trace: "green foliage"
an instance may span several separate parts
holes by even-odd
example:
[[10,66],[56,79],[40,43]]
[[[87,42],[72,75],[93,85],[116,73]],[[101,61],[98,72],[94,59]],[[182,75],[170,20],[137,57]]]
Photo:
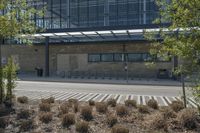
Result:
[[17,67],[14,62],[12,58],[11,57],[8,61],[8,63],[5,68],[5,76],[7,81],[6,86],[7,93],[6,94],[6,99],[11,101],[13,95],[12,91],[15,87],[16,85],[15,81],[16,79],[16,75]]
[[[9,39],[13,38],[18,39],[25,43],[31,43],[27,37],[28,35],[33,34],[37,31],[42,30],[37,27],[36,28],[35,22],[30,19],[34,17],[34,16],[38,16],[42,17],[45,13],[45,9],[35,9],[33,5],[40,1],[38,0],[29,0],[27,3],[27,0],[0,0],[0,50],[1,52],[1,44],[3,41],[3,39]],[[13,89],[15,85],[14,83],[15,75],[13,71],[10,67],[14,67],[14,65],[8,64],[12,66],[7,66],[6,70],[7,72],[6,79],[7,79],[9,83],[5,86],[4,83],[5,81],[3,77],[4,75],[2,65],[0,61],[0,105],[6,98],[10,99],[12,92],[11,90]],[[5,92],[5,88],[6,87],[8,93],[6,95]],[[22,36],[25,35],[26,33],[26,36]],[[1,53],[0,56],[1,58]]]
[[[200,28],[199,30],[200,24],[199,20],[200,16],[200,0],[170,0],[170,2],[165,0],[156,0],[157,4],[158,4],[161,16],[157,19],[155,21],[156,24],[163,23],[169,23],[168,27],[161,28],[158,30],[146,30],[146,38],[152,42],[151,45],[152,45],[151,50],[151,54],[157,54],[161,57],[166,58],[179,57],[179,63],[177,67],[172,70],[174,74],[188,76],[194,75],[194,73],[198,73],[195,75],[199,75],[200,69]],[[200,99],[200,92],[198,87],[195,87],[192,89],[195,99]],[[163,39],[162,41],[158,40],[158,37]],[[197,86],[200,84],[200,82],[197,82]]]
[[29,2],[26,1],[28,0],[0,0],[0,10],[4,10],[4,14],[1,14],[0,17],[0,37],[6,38],[11,37],[21,37],[17,35],[24,34],[30,34],[35,33],[38,29],[35,25],[35,24],[30,18],[36,15],[37,16],[43,16],[44,12],[44,9],[39,9],[39,10],[34,8],[33,4],[38,2],[38,0],[29,0]]

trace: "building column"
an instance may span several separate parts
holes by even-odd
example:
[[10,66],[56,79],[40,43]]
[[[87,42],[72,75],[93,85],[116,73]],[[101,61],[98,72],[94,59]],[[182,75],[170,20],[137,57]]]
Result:
[[45,77],[49,77],[49,37],[46,37],[45,40]]
[[146,0],[143,0],[143,24],[146,24]]

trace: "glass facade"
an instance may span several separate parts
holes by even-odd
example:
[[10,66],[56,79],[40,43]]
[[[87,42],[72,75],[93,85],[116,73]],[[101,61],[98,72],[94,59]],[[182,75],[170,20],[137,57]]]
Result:
[[167,59],[161,58],[156,55],[154,55],[154,56],[149,53],[123,53],[125,54],[121,53],[99,53],[97,54],[88,54],[88,62],[125,62],[123,61],[132,62],[147,62],[151,61],[162,62],[169,62],[172,60],[169,58]]
[[139,25],[152,24],[153,20],[159,16],[158,12],[158,8],[156,5],[154,0],[41,0],[34,4],[35,8],[40,9],[45,6],[46,12],[44,17],[35,16],[33,19],[36,23],[37,26],[44,28],[51,29],[74,28],[81,28],[109,26],[116,26]]

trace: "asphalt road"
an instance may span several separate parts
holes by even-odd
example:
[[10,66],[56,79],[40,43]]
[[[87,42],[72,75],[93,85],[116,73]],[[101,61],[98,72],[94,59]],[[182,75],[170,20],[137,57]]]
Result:
[[99,84],[79,83],[74,83],[54,82],[47,82],[27,81],[17,81],[17,86],[15,90],[18,91],[16,90],[24,91],[22,90],[29,91],[39,91],[43,90],[51,92],[58,91],[68,92],[73,93],[92,93],[111,94],[121,94],[125,95],[129,94],[138,95],[143,95],[162,96],[171,96],[169,97],[180,96],[181,94],[181,87],[177,86],[166,86],[146,85],[126,85],[106,84]]

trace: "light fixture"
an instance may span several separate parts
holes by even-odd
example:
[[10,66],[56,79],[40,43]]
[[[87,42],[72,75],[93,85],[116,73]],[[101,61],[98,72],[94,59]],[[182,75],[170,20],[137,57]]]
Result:
[[93,31],[88,31],[86,32],[82,32],[83,34],[88,35],[95,35],[97,33]]
[[123,34],[128,32],[125,30],[114,30],[113,33],[118,34]]
[[64,33],[55,33],[55,35],[60,36],[65,36],[69,34],[62,32]]
[[50,36],[56,36],[52,33],[44,33],[40,35],[47,37]]
[[112,32],[110,31],[97,31],[97,33],[102,34],[110,34]]
[[68,32],[68,34],[73,35],[82,35],[81,32]]

